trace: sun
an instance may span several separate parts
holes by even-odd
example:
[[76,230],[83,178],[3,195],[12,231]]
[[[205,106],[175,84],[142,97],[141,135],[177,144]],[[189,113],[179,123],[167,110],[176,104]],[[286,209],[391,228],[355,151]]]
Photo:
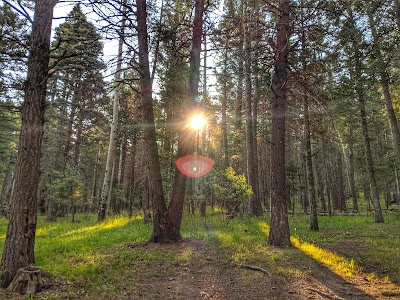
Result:
[[200,130],[205,125],[206,121],[203,115],[201,114],[195,114],[190,118],[189,127],[195,130]]

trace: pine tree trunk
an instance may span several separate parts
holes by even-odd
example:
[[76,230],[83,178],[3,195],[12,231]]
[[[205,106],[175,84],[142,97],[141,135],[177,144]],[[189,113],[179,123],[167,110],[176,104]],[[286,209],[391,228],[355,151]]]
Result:
[[353,123],[352,116],[350,116],[349,127],[349,154],[348,152],[349,160],[349,176],[350,186],[353,204],[353,213],[357,213],[359,209],[358,207],[358,203],[357,192],[355,182],[355,174],[354,153],[354,144]]
[[81,143],[83,127],[83,118],[82,113],[80,110],[78,113],[77,129],[75,142],[74,153],[74,164],[75,168],[79,168],[80,164],[81,148]]
[[[367,122],[367,117],[365,108],[364,87],[363,88],[362,71],[361,56],[358,43],[354,41],[353,45],[354,57],[354,74],[351,74],[355,83],[355,89],[356,95],[358,99],[361,119],[361,123],[363,134],[364,143],[366,160],[366,167],[369,180],[372,197],[372,202],[374,206],[375,218],[375,223],[383,223],[384,221],[380,203],[376,180],[374,167],[371,148],[370,143],[369,132]],[[355,23],[351,9],[349,9],[350,13],[351,23],[354,30],[355,27]],[[356,41],[355,37],[353,40]]]
[[140,87],[142,106],[142,111],[144,131],[143,130],[144,139],[148,153],[150,180],[151,189],[153,192],[153,232],[150,241],[157,242],[166,242],[166,229],[165,225],[166,219],[166,207],[163,188],[160,163],[157,144],[157,140],[155,128],[152,92],[152,84],[150,75],[149,64],[148,38],[147,27],[147,21],[146,0],[136,0],[137,10],[137,21],[138,35],[139,55],[140,77]]
[[71,107],[68,118],[68,124],[65,136],[65,143],[63,157],[63,166],[62,171],[65,171],[67,164],[70,159],[70,155],[72,144],[74,121],[76,113],[77,106],[79,101],[80,87],[79,83],[74,83],[73,93]]
[[363,133],[365,150],[366,160],[366,164],[367,172],[370,184],[370,188],[372,196],[372,201],[374,206],[375,216],[375,223],[384,223],[383,215],[381,209],[377,187],[372,155],[370,144],[366,113],[365,110],[365,103],[360,101],[360,107],[361,121]]
[[1,284],[4,288],[11,282],[19,269],[35,263],[34,250],[37,216],[37,197],[41,163],[42,147],[46,93],[47,86],[51,27],[54,7],[58,0],[35,0],[35,14],[32,27],[30,51],[28,59],[28,71],[26,80],[24,101],[21,114],[22,120],[19,144],[19,148],[15,170],[15,182],[11,197],[10,216],[1,264]]
[[373,39],[373,48],[377,62],[378,72],[380,76],[380,82],[382,89],[386,107],[387,116],[388,118],[392,136],[392,140],[395,152],[399,158],[400,156],[400,130],[399,130],[397,117],[393,108],[392,98],[389,87],[390,78],[382,55],[379,38],[374,20],[371,12],[368,13],[368,18]]
[[255,163],[254,135],[253,126],[253,114],[252,103],[253,97],[252,90],[253,92],[251,74],[252,71],[251,66],[252,59],[251,52],[251,30],[252,32],[250,17],[250,7],[246,0],[245,15],[245,19],[243,32],[245,32],[244,38],[245,54],[245,88],[246,110],[246,134],[247,156],[247,176],[249,185],[251,185],[253,193],[250,197],[250,206],[249,216],[258,216],[262,215],[262,208],[258,196],[257,173],[257,167]]
[[132,217],[133,213],[133,206],[135,191],[136,162],[137,142],[137,138],[136,134],[134,134],[131,140],[131,144],[129,153],[129,157],[128,162],[130,163],[126,166],[128,169],[127,174],[127,191],[126,195],[128,203],[128,214],[130,218]]
[[[201,43],[203,24],[204,0],[196,0],[195,5],[195,13],[193,30],[192,45],[190,56],[190,68],[188,92],[188,101],[186,109],[195,108],[198,91],[200,73],[200,61]],[[170,203],[168,208],[167,217],[166,228],[168,239],[171,241],[179,241],[182,239],[180,231],[186,187],[186,181],[187,177],[176,169]],[[194,139],[194,131],[189,129],[184,129],[179,133],[178,150],[178,158],[189,154],[192,148]],[[188,113],[189,109],[185,111]]]
[[309,106],[309,101],[308,92],[305,88],[304,99],[303,97],[304,103],[303,101],[304,107],[304,137],[305,141],[306,161],[306,166],[307,172],[306,172],[308,184],[309,211],[310,217],[310,230],[316,231],[320,230],[319,229],[317,217],[317,204],[315,190],[314,177],[312,157],[311,138]]
[[273,170],[271,192],[272,196],[271,201],[271,220],[268,240],[268,244],[276,246],[291,246],[288,219],[287,204],[285,194],[286,177],[285,174],[285,122],[286,104],[288,55],[290,32],[290,25],[289,10],[290,12],[289,0],[280,0],[276,28],[277,35],[276,48],[276,58],[274,64],[274,73],[271,86],[272,100],[272,158],[271,169]]
[[233,150],[235,155],[235,160],[233,161],[233,165],[237,173],[239,174],[243,173],[242,163],[243,163],[242,153],[242,149],[241,145],[243,140],[242,137],[242,118],[243,96],[243,90],[244,68],[244,62],[243,64],[244,56],[244,41],[243,20],[244,16],[243,7],[243,1],[241,1],[240,8],[241,13],[240,18],[241,25],[239,27],[238,59],[237,82],[237,94],[235,104],[234,132],[233,146]]
[[227,87],[228,75],[227,71],[228,45],[228,40],[227,38],[225,46],[226,48],[224,54],[224,59],[223,88],[223,93],[221,107],[221,124],[222,128],[223,144],[223,151],[224,155],[223,166],[222,165],[223,170],[227,170],[225,169],[228,168],[229,164],[228,143],[227,126],[227,92],[228,94]]
[[337,180],[338,186],[338,193],[337,193],[339,197],[338,199],[339,209],[342,212],[346,211],[345,190],[345,186],[344,182],[345,182],[344,178],[343,169],[343,159],[342,152],[339,152],[338,163],[338,167],[337,172],[338,170],[337,177],[338,176]]

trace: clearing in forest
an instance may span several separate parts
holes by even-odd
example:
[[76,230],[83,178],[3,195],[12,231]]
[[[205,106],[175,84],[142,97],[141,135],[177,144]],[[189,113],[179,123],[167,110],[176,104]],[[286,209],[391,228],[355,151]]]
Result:
[[[150,236],[151,226],[142,223],[141,216],[130,220],[126,217],[114,217],[101,224],[95,224],[95,216],[76,223],[61,222],[53,223],[39,222],[36,252],[37,264],[45,269],[45,289],[33,298],[38,299],[281,299],[400,299],[399,236],[395,229],[399,228],[400,220],[395,216],[387,216],[386,224],[375,224],[370,217],[354,216],[320,217],[321,232],[308,232],[306,215],[290,217],[293,248],[274,248],[267,245],[268,222],[267,218],[235,219],[227,220],[216,214],[206,220],[187,216],[184,224],[186,241],[174,244],[145,244],[146,239]],[[0,290],[0,299],[24,299],[24,297]],[[5,219],[1,219],[1,231],[5,230]]]

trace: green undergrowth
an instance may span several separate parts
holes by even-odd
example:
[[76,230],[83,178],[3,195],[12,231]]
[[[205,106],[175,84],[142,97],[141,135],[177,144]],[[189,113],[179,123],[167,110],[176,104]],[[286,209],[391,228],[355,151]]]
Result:
[[[285,248],[274,248],[267,245],[269,217],[227,219],[222,213],[212,213],[208,211],[207,218],[185,214],[182,226],[182,235],[186,240],[200,242],[203,248],[215,251],[222,251],[229,264],[258,266],[270,272],[300,276],[313,271],[301,266],[309,261],[316,261],[337,273],[344,276],[351,276],[361,270],[389,281],[400,283],[400,219],[395,215],[385,215],[385,224],[375,224],[372,216],[324,216],[318,218],[320,231],[314,233],[308,229],[310,219],[304,215],[289,216],[293,247],[289,249]],[[130,219],[126,216],[114,216],[97,225],[95,215],[86,216],[78,215],[75,223],[60,218],[56,223],[47,223],[44,217],[39,217],[36,242],[36,263],[52,278],[80,286],[82,293],[93,290],[101,294],[125,292],[135,293],[133,284],[128,291],[118,291],[122,288],[117,282],[124,278],[129,281],[132,276],[140,278],[168,277],[174,266],[204,260],[206,254],[198,254],[195,247],[188,247],[183,250],[172,245],[156,246],[143,246],[151,234],[151,224],[144,224],[140,215]],[[0,251],[2,251],[8,221],[2,217],[0,221]]]

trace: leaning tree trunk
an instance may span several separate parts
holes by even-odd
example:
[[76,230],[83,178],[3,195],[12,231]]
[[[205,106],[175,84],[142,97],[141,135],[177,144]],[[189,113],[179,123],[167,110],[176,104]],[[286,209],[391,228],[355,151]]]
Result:
[[[365,150],[366,162],[366,167],[370,185],[372,197],[372,201],[374,206],[375,220],[376,223],[383,223],[384,220],[380,204],[375,173],[371,149],[370,142],[368,127],[367,122],[367,117],[365,107],[365,102],[363,86],[362,71],[361,56],[359,46],[357,42],[356,43],[357,39],[353,37],[353,41],[356,41],[353,43],[354,63],[354,72],[353,76],[355,84],[355,91],[359,102],[359,106],[361,118],[361,123],[363,134]],[[355,29],[355,23],[351,9],[349,9],[352,27]]]
[[113,111],[113,117],[111,127],[109,145],[108,149],[105,173],[101,192],[100,201],[98,212],[98,217],[97,221],[100,222],[104,220],[106,216],[107,205],[111,200],[111,195],[113,176],[113,167],[115,159],[115,147],[117,135],[118,123],[119,101],[121,90],[120,86],[122,63],[122,57],[124,37],[125,21],[126,20],[125,13],[126,7],[127,6],[123,5],[123,10],[124,10],[121,23],[121,30],[119,34],[119,43],[117,61],[116,74],[115,79],[116,87],[114,96]]
[[136,0],[137,10],[137,22],[138,36],[139,56],[140,78],[140,87],[142,106],[142,112],[144,129],[143,133],[148,153],[148,159],[151,184],[151,189],[153,192],[153,231],[150,240],[154,242],[166,242],[165,220],[166,216],[166,206],[165,202],[162,181],[160,163],[157,144],[154,117],[152,91],[152,83],[150,75],[149,60],[147,23],[146,0]]
[[361,122],[363,133],[365,150],[366,160],[366,165],[372,196],[372,201],[374,206],[375,218],[375,223],[383,223],[384,221],[379,199],[379,195],[378,193],[375,172],[373,162],[371,149],[370,145],[368,128],[367,123],[367,118],[365,110],[365,103],[362,101],[360,101],[360,106]]
[[[203,20],[204,4],[204,0],[196,0],[192,42],[192,47],[190,55],[190,68],[188,92],[188,108],[195,107],[198,91],[200,72],[200,60],[201,44]],[[180,228],[182,219],[183,206],[185,197],[186,183],[187,177],[176,169],[171,198],[168,210],[166,228],[168,237],[170,241],[177,241],[181,240]],[[193,132],[186,128],[179,133],[178,150],[178,158],[189,154],[193,143]],[[185,112],[189,112],[187,109]]]
[[285,123],[287,83],[287,74],[290,31],[290,25],[289,10],[290,12],[289,0],[280,0],[278,12],[279,14],[276,25],[277,38],[275,48],[276,58],[274,64],[274,72],[271,89],[272,97],[272,134],[271,157],[272,155],[271,167],[273,171],[272,177],[271,194],[271,218],[268,244],[276,246],[291,246],[288,218],[287,204],[285,194],[285,185],[286,181],[285,170]]
[[37,199],[42,150],[46,93],[50,48],[50,40],[53,10],[58,0],[35,0],[35,13],[32,27],[30,51],[28,59],[28,71],[26,80],[24,101],[21,114],[22,120],[18,152],[15,170],[15,182],[11,197],[10,216],[1,264],[1,283],[3,287],[7,286],[13,279],[19,269],[35,263],[34,250],[37,216]]
[[398,157],[400,156],[400,131],[398,125],[398,121],[393,106],[392,96],[391,95],[389,86],[390,78],[386,65],[381,52],[379,36],[376,28],[375,21],[371,12],[368,13],[368,18],[373,39],[373,48],[376,59],[378,63],[377,66],[380,79],[380,83],[382,88],[383,94],[385,101],[387,116],[389,121],[394,149]]

